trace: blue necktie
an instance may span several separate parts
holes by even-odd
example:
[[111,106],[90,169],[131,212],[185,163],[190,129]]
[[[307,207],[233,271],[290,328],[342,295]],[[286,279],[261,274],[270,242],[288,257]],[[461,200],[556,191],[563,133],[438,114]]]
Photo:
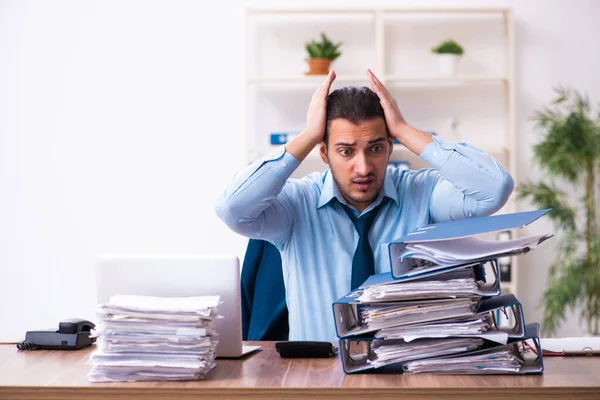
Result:
[[359,241],[353,257],[352,265],[351,290],[358,288],[370,276],[375,274],[374,263],[374,258],[372,250],[368,240],[368,234],[370,229],[373,224],[379,210],[384,203],[386,199],[385,197],[380,204],[366,214],[358,218],[354,214],[352,210],[347,206],[340,203],[352,221],[359,235]]

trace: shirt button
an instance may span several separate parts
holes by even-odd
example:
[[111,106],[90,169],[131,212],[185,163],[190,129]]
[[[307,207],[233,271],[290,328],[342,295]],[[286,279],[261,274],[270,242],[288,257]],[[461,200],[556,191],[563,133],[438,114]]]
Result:
[[438,156],[438,152],[437,151],[433,153],[433,156],[437,157]]
[[284,162],[281,163],[282,167],[284,167],[284,168],[288,165]]

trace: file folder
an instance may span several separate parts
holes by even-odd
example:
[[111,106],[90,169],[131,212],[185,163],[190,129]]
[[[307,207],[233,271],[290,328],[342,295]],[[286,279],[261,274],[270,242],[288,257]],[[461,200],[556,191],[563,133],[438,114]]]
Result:
[[[442,372],[434,371],[425,371],[429,373],[464,374],[539,374],[543,372],[543,362],[539,338],[539,323],[532,323],[525,326],[525,332],[524,337],[511,340],[504,345],[486,341],[476,350],[435,357],[416,357],[412,359],[377,368],[372,365],[377,358],[376,351],[381,347],[403,345],[405,341],[398,339],[386,339],[359,337],[349,337],[340,339],[340,353],[344,372],[348,374],[366,372],[378,372],[382,373],[395,372],[406,372],[406,365],[419,360],[425,360],[429,362],[434,362],[438,360],[445,360],[450,369]],[[461,370],[461,361],[467,360],[468,357],[486,355],[501,350],[506,350],[520,359],[522,363],[517,371],[506,372],[490,371],[482,369]],[[535,349],[530,352],[527,341],[534,342]],[[438,339],[437,343],[441,343],[449,339]]]
[[[467,318],[489,315],[493,318],[497,331],[506,333],[509,339],[516,339],[525,337],[525,321],[521,304],[512,293],[481,300],[473,310],[472,314],[455,317],[441,317],[437,315],[422,315],[416,322],[395,324],[389,327],[408,326],[415,326],[428,322],[443,322],[452,321],[459,322]],[[335,302],[333,308],[336,331],[339,339],[356,336],[373,336],[373,333],[381,329],[380,327],[372,328],[361,323],[361,312],[365,305],[374,304],[374,303],[360,303],[354,296],[348,295]],[[514,326],[500,326],[496,313],[501,310],[510,313],[514,321]],[[404,304],[409,305],[424,305],[427,301],[410,301],[402,303],[375,303],[379,306]],[[460,337],[459,334],[452,337]]]
[[[420,228],[396,240],[392,243],[387,244],[388,248],[390,267],[392,275],[396,280],[410,280],[425,276],[433,271],[447,268],[451,266],[464,264],[467,262],[443,263],[428,262],[425,258],[407,257],[401,259],[401,255],[405,251],[408,244],[427,243],[458,240],[496,232],[519,228],[526,226],[548,213],[550,209],[474,218],[428,225]],[[530,250],[529,246],[518,250],[485,255],[485,257],[469,259],[469,262],[479,261],[493,258],[510,256],[524,253]],[[536,244],[540,244],[554,235],[548,234],[540,237]]]

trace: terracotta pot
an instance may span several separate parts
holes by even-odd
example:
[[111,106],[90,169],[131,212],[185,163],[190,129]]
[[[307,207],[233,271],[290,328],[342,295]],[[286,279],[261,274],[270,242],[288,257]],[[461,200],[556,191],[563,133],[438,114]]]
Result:
[[329,71],[329,68],[331,64],[331,60],[324,58],[311,58],[307,60],[309,67],[309,71],[304,74],[309,75],[327,75]]

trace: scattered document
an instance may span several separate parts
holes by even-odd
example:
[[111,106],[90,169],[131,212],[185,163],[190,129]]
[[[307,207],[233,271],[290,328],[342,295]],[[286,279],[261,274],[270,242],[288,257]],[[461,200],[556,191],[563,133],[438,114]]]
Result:
[[596,355],[600,355],[600,337],[596,336],[590,336],[588,337],[579,337],[557,338],[541,338],[540,341],[541,347],[545,355],[550,355],[550,353],[555,353],[558,355],[584,355],[589,354]]
[[220,318],[218,314],[219,296],[168,298],[145,296],[112,296],[108,304],[99,305],[97,312],[100,320],[92,334],[98,338],[96,342],[97,350],[91,353],[88,363],[92,366],[87,378],[93,382],[130,381],[195,380],[204,378],[209,371],[215,367],[214,359],[218,342],[216,333],[213,328],[213,320]]

